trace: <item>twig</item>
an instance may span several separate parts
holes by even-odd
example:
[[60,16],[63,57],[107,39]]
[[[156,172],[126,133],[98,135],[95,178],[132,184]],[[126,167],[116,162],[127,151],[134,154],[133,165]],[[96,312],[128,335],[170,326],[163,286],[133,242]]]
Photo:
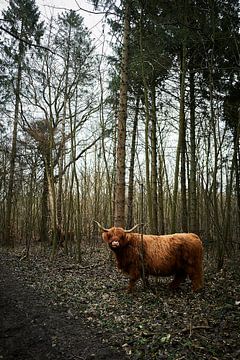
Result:
[[111,5],[108,10],[101,12],[93,11],[85,9],[81,7],[80,6],[77,0],[75,0],[76,3],[79,9],[80,10],[86,12],[90,14],[99,15],[106,15],[106,16],[110,14],[111,15],[116,15],[116,13],[110,12]]
[[210,329],[210,326],[204,325],[193,326],[190,324],[189,326],[181,330],[180,333],[184,333],[189,332],[189,336],[191,336],[193,331],[193,330],[204,329]]

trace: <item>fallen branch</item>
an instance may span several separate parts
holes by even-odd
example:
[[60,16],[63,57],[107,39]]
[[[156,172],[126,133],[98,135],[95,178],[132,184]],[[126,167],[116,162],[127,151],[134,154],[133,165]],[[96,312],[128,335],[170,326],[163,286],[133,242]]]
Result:
[[75,264],[67,266],[61,268],[61,270],[67,271],[76,270],[82,270],[96,268],[104,265],[103,263],[101,264],[97,264],[85,266],[82,266]]
[[206,325],[202,325],[192,326],[191,325],[181,330],[180,333],[184,333],[188,332],[190,333],[189,336],[191,336],[193,331],[193,330],[206,329],[204,330],[210,329],[210,326]]

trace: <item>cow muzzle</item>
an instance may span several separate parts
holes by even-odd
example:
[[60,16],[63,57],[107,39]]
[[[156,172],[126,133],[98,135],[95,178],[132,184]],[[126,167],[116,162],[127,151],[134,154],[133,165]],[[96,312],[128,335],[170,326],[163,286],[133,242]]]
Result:
[[112,241],[110,245],[112,248],[116,248],[119,247],[120,243],[119,245],[119,241]]

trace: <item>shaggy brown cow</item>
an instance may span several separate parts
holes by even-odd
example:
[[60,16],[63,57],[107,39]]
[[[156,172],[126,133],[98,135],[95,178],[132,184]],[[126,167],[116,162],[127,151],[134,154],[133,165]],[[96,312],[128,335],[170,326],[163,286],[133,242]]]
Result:
[[168,235],[142,235],[138,233],[131,233],[138,225],[134,226],[131,230],[125,230],[119,227],[113,227],[109,229],[105,229],[97,222],[96,222],[102,232],[102,238],[109,246],[116,256],[118,268],[130,276],[128,291],[131,292],[137,281],[143,274],[143,268],[146,279],[149,275],[160,276],[169,276],[174,275],[174,279],[170,284],[172,288],[176,288],[189,276],[192,283],[192,288],[194,292],[203,286],[203,272],[202,268],[203,248],[201,240],[196,234],[190,233],[179,233]]

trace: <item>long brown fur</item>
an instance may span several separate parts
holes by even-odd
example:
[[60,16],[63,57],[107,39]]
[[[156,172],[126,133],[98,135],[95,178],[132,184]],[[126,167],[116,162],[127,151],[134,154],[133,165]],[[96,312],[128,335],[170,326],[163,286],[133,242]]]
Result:
[[114,227],[102,233],[103,240],[108,243],[110,247],[113,251],[116,257],[118,268],[130,276],[128,291],[132,291],[137,281],[143,275],[143,264],[146,278],[150,275],[159,276],[175,276],[171,284],[171,288],[176,288],[189,276],[192,283],[192,288],[194,292],[203,286],[203,271],[202,267],[203,251],[202,241],[196,234],[190,233],[179,233],[168,235],[163,235],[159,236],[153,235],[143,235],[136,233],[126,234],[123,228]]

